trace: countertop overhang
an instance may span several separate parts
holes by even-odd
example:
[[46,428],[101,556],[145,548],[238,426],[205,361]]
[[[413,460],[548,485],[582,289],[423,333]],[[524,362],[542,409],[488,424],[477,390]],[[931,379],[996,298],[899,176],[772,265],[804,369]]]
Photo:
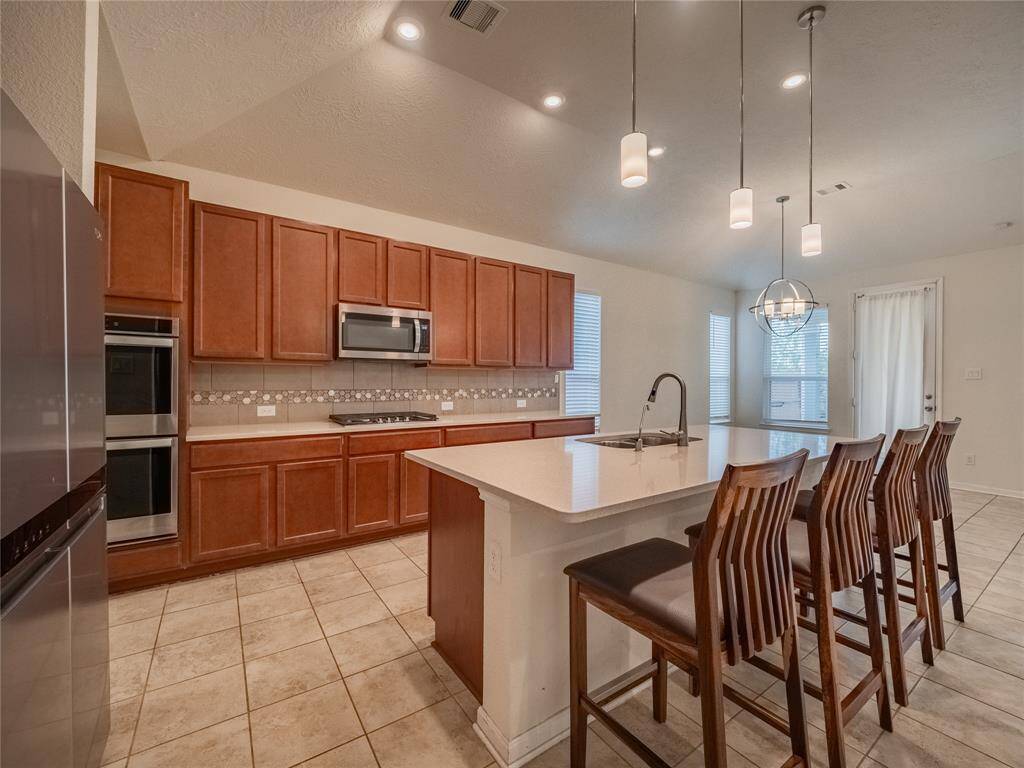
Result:
[[588,442],[594,436],[559,438],[407,451],[405,457],[472,485],[490,494],[546,510],[566,522],[577,523],[649,506],[716,489],[727,464],[742,464],[777,458],[804,448],[809,449],[808,465],[825,462],[835,442],[848,438],[771,429],[744,428],[718,425],[691,426],[690,434],[703,439],[684,447],[672,445],[646,447],[642,452],[601,446]]

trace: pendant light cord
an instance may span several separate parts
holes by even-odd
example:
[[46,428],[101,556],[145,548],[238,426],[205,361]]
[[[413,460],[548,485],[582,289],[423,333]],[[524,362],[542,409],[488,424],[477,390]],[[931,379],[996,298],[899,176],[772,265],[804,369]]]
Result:
[[744,104],[744,13],[743,0],[739,0],[740,53],[739,57],[740,71],[740,184],[740,188],[744,188],[744,153],[745,149],[744,132],[745,125]]
[[809,75],[808,79],[809,107],[809,162],[808,185],[808,224],[813,223],[813,162],[814,140],[813,105],[814,78],[813,73],[813,30],[816,23],[812,12],[809,21],[808,29],[809,39]]
[[785,206],[785,201],[780,201],[781,224],[780,231],[780,279],[784,279],[785,275],[784,270],[784,253],[785,231],[785,216],[784,212]]
[[637,0],[633,1],[633,25],[632,50],[632,133],[636,133],[637,116],[636,99],[636,88],[637,34]]

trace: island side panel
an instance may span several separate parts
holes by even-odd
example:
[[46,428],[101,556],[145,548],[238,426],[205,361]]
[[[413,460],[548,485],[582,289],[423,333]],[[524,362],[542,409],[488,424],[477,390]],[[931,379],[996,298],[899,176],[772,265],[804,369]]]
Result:
[[480,702],[483,696],[484,568],[484,505],[475,487],[438,472],[430,471],[430,486],[428,610],[435,624],[435,638],[432,644]]

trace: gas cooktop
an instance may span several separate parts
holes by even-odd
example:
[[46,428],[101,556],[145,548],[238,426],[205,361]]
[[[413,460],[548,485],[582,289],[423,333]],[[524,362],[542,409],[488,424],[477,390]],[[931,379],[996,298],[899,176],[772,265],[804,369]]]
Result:
[[331,420],[343,426],[350,426],[372,424],[381,424],[428,421],[433,421],[439,419],[436,414],[412,411],[399,411],[379,414],[371,413],[335,414],[330,416]]

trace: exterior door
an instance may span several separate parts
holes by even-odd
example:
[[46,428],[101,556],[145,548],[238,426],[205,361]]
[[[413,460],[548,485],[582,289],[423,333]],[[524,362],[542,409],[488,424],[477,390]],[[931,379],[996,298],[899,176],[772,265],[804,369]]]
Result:
[[897,429],[934,423],[940,412],[940,396],[937,373],[940,356],[941,280],[870,288],[856,294],[854,301],[854,397],[855,424],[858,436],[867,437],[883,432],[891,439]]

